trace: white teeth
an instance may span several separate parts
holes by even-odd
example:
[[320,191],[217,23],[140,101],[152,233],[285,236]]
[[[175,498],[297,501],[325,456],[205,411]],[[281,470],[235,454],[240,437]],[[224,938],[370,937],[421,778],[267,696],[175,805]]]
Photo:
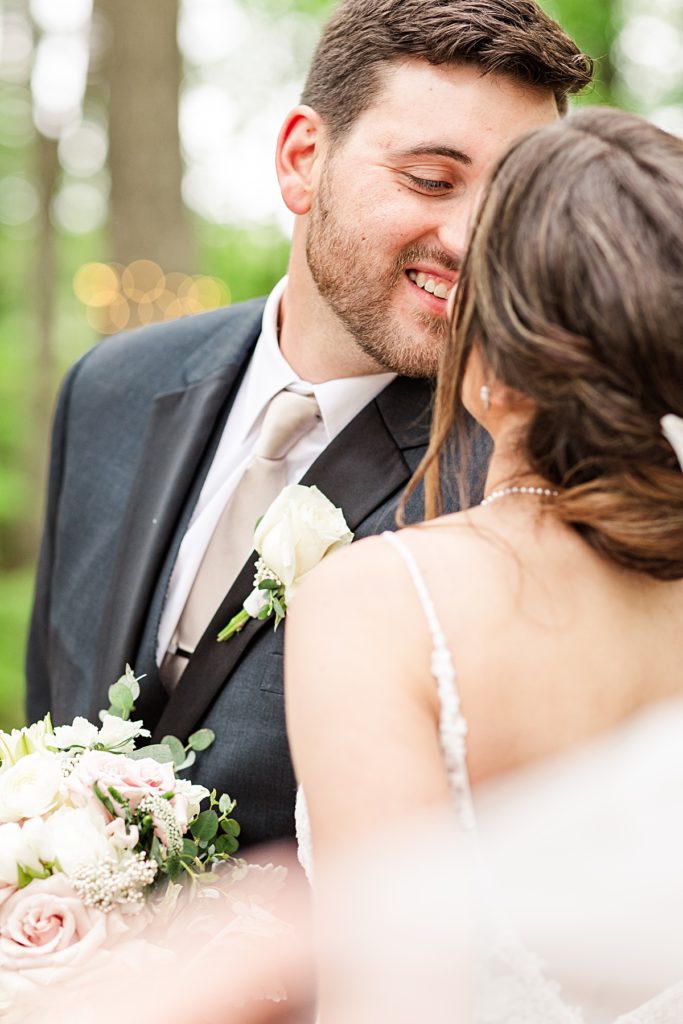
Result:
[[448,288],[446,284],[442,282],[438,283],[431,277],[422,272],[417,272],[413,270],[408,270],[407,275],[411,281],[421,288],[429,293],[434,295],[439,298],[444,299],[448,298]]

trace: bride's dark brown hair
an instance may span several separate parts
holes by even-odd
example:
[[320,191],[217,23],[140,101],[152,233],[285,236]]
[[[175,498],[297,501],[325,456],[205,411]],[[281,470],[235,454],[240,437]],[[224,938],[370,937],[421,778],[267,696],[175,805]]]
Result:
[[[523,138],[503,157],[494,174],[475,225],[460,280],[451,331],[441,360],[430,445],[411,485],[411,491],[424,479],[426,516],[432,518],[442,510],[442,477],[449,463],[449,442],[456,427],[462,455],[466,454],[467,422],[460,398],[467,358],[476,344],[489,376],[531,398],[535,409],[520,445],[533,474],[561,490],[552,512],[576,529],[594,548],[622,566],[662,579],[683,578],[683,473],[659,426],[665,413],[683,414],[683,142],[633,115],[604,108],[590,108]],[[459,486],[465,503],[466,470],[461,468]]]

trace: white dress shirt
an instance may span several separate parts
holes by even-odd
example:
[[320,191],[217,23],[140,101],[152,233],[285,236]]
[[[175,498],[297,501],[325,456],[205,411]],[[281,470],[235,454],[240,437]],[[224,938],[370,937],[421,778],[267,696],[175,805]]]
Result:
[[302,380],[283,357],[278,344],[278,323],[279,305],[288,281],[284,277],[269,295],[264,311],[261,333],[227,419],[223,433],[178,553],[161,619],[157,643],[157,663],[160,664],[168,648],[205,551],[223,509],[235,490],[251,457],[269,403],[278,392],[286,388],[305,394],[315,394],[322,417],[315,428],[301,438],[286,455],[287,484],[298,482],[323,450],[361,410],[395,378],[393,372],[332,380],[319,384],[311,384]]

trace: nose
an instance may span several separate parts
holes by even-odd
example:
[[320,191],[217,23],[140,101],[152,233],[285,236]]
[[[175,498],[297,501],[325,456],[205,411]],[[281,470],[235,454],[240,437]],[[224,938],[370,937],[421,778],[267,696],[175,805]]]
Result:
[[474,198],[468,202],[459,203],[451,209],[444,212],[443,216],[438,225],[436,233],[440,244],[454,259],[461,263],[464,258],[472,225],[476,214],[477,204]]

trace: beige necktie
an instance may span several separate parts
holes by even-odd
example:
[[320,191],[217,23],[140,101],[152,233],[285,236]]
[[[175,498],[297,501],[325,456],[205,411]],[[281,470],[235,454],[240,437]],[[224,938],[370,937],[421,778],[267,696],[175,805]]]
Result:
[[161,668],[161,677],[170,690],[176,685],[207,626],[253,548],[253,535],[258,520],[286,484],[286,455],[298,440],[312,429],[319,417],[319,407],[314,396],[282,390],[270,401],[252,457],[238,486],[222,512],[201,562],[167,654]]

